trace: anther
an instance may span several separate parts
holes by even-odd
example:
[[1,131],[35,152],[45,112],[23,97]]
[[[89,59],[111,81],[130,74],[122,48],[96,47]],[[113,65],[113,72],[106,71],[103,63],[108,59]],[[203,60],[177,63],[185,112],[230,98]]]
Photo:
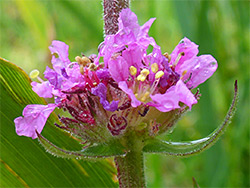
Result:
[[156,73],[159,69],[158,64],[157,63],[153,63],[151,66],[151,69],[153,73]]
[[150,73],[148,69],[144,69],[139,73],[141,74],[145,76],[146,76]]
[[36,69],[35,69],[31,71],[30,74],[30,78],[32,78],[33,79],[38,77],[39,73],[40,72]]
[[78,63],[79,64],[85,66],[90,63],[91,63],[91,60],[85,56],[84,57],[76,56],[75,59]]
[[141,74],[137,76],[137,80],[140,81],[144,82],[146,80],[146,76],[145,76]]
[[166,52],[162,55],[165,56],[168,60],[169,63],[171,60],[171,55],[170,55]]
[[97,66],[93,63],[90,63],[89,68],[91,71],[96,71],[97,70]]
[[131,75],[133,76],[137,74],[137,70],[136,67],[132,66],[130,66],[129,70]]
[[141,74],[137,76],[137,80],[139,81],[143,81],[141,82],[145,81],[147,76],[148,76],[149,72],[149,70],[148,69],[144,69],[139,73]]
[[161,70],[162,71],[158,71],[155,75],[155,79],[157,79],[161,78],[164,74],[165,73]]

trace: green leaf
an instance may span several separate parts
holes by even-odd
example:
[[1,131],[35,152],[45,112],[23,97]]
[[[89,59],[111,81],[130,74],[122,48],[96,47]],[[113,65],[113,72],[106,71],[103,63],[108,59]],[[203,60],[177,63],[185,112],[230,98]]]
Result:
[[225,118],[223,123],[208,136],[204,138],[197,140],[186,142],[176,142],[164,141],[156,139],[148,140],[146,145],[144,146],[143,151],[149,153],[160,153],[169,155],[180,156],[186,156],[195,154],[199,153],[212,146],[220,137],[224,132],[228,125],[229,125],[234,114],[236,109],[236,105],[238,100],[238,90],[237,81],[235,81],[235,91],[233,100],[231,105]]
[[112,140],[108,142],[96,144],[92,146],[87,147],[87,148],[80,151],[70,151],[62,149],[53,144],[37,132],[38,138],[40,142],[46,150],[48,152],[55,156],[59,157],[68,158],[87,159],[93,159],[110,157],[117,156],[121,156],[126,154],[125,149],[120,143],[119,140]]
[[[115,174],[115,170],[107,160],[99,161],[94,163],[73,159],[66,159],[56,158],[45,151],[37,141],[30,138],[17,136],[15,130],[13,119],[21,115],[23,108],[30,103],[36,103],[43,104],[46,102],[37,96],[32,90],[28,76],[18,67],[5,60],[0,58],[0,94],[1,106],[0,113],[1,117],[0,124],[1,124],[0,131],[0,146],[1,150],[0,157],[0,166],[1,170],[0,183],[0,187],[96,187],[115,187],[118,185],[111,179]],[[42,133],[59,146],[69,148],[73,150],[80,150],[81,148],[77,141],[64,132],[54,126],[53,124],[57,119],[56,115],[52,114]]]

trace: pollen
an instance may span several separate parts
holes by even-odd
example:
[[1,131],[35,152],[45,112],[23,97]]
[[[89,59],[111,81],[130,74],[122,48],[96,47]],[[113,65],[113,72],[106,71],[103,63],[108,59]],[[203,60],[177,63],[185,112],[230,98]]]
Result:
[[153,73],[156,73],[159,69],[158,64],[157,63],[153,63],[151,66],[151,69]]
[[129,70],[131,75],[133,76],[137,74],[137,70],[134,66],[130,66]]
[[158,71],[155,75],[155,79],[159,79],[160,78],[164,75],[164,72],[162,71]]
[[38,77],[39,73],[40,72],[36,69],[35,69],[31,71],[30,74],[30,78],[34,79],[34,78]]

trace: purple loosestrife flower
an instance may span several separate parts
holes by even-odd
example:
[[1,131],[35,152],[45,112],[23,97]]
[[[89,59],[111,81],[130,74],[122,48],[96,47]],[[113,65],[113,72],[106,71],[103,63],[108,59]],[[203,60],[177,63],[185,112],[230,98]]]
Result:
[[[50,113],[57,107],[68,111],[72,118],[66,117],[59,117],[61,123],[58,127],[69,131],[83,140],[92,143],[101,142],[109,139],[115,136],[122,136],[127,131],[132,130],[149,137],[165,132],[171,128],[178,117],[197,102],[199,94],[194,94],[190,91],[208,79],[213,74],[217,68],[217,61],[210,55],[205,55],[197,56],[198,52],[198,46],[186,38],[182,39],[170,55],[166,53],[162,54],[161,50],[153,38],[148,36],[148,32],[155,19],[151,19],[142,26],[138,24],[137,16],[129,9],[123,9],[120,14],[119,20],[119,29],[117,33],[113,35],[107,35],[104,41],[100,46],[98,55],[76,57],[76,62],[71,62],[68,58],[68,46],[62,42],[58,41],[53,41],[51,46],[49,47],[53,55],[52,60],[53,70],[47,67],[43,77],[49,80],[45,81],[38,78],[41,83],[33,82],[31,84],[35,92],[40,96],[46,98],[50,98],[54,96],[55,104],[50,104],[46,106],[40,105],[29,105],[24,109],[23,116],[15,119],[17,134],[37,138],[35,131],[40,133]],[[146,53],[149,46],[153,47],[152,53]],[[100,61],[101,57],[103,57],[103,62]]]

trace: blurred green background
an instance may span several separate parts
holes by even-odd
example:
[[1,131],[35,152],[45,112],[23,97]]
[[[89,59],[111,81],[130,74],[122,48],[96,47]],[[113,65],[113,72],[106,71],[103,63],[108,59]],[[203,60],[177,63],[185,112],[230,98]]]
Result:
[[[235,117],[224,135],[213,147],[201,154],[188,158],[178,158],[159,155],[146,155],[146,170],[148,187],[191,187],[193,176],[201,187],[249,187],[249,170],[250,166],[249,161],[249,134],[249,117],[250,55],[250,1],[243,1],[152,1],[131,1],[131,8],[137,15],[141,25],[151,17],[157,18],[151,29],[150,34],[162,48],[162,52],[171,52],[181,39],[185,36],[199,45],[200,54],[211,54],[217,59],[219,66],[213,77],[200,86],[202,96],[198,104],[179,122],[177,127],[171,135],[165,135],[163,139],[175,141],[184,141],[198,139],[206,136],[210,133],[222,122],[232,100],[234,80],[238,80],[240,93],[238,107]],[[18,65],[28,73],[35,68],[43,72],[46,65],[50,64],[50,54],[48,47],[54,39],[63,41],[70,46],[69,55],[71,60],[82,52],[87,55],[97,52],[97,47],[103,39],[103,26],[101,1],[94,0],[90,1],[81,0],[65,1],[54,0],[50,1],[32,0],[27,1],[21,0],[0,0],[0,56]]]

